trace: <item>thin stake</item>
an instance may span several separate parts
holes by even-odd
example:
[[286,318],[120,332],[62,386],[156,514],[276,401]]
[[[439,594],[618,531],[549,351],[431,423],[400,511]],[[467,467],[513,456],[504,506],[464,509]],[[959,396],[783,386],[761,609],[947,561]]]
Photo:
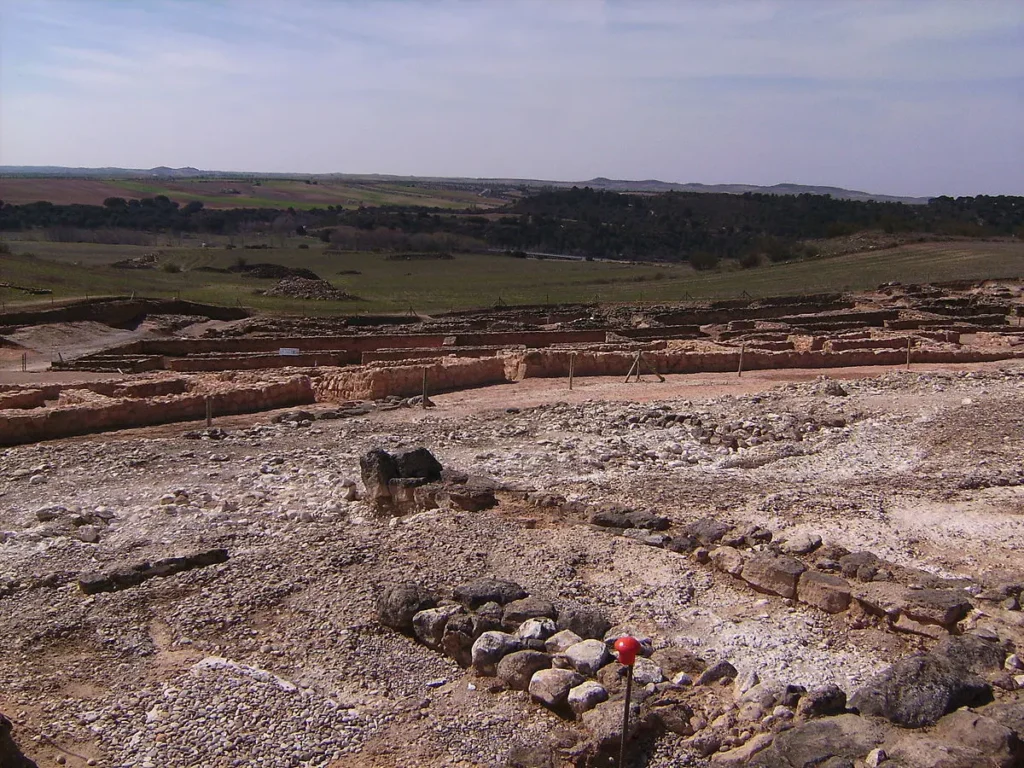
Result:
[[743,365],[743,361],[745,349],[745,344],[742,344],[740,350],[738,366],[738,377],[742,376]]
[[626,743],[628,736],[628,730],[633,674],[633,665],[627,666],[627,672],[625,698],[622,733],[620,745],[619,768],[624,768],[625,764],[625,753]]
[[574,368],[574,363],[576,355],[575,351],[569,354],[569,388],[570,392],[573,388]]
[[427,407],[428,397],[427,369],[424,367],[422,377],[422,391],[421,406],[424,411]]
[[625,383],[629,383],[631,377],[634,371],[638,364],[638,359],[634,358],[633,362],[627,374],[625,379]]
[[912,339],[908,335],[907,342],[907,349],[906,366],[906,370],[909,371],[911,362],[911,349]]
[[206,415],[206,425],[208,428],[212,426],[213,411],[212,406],[212,400],[210,396],[205,397]]

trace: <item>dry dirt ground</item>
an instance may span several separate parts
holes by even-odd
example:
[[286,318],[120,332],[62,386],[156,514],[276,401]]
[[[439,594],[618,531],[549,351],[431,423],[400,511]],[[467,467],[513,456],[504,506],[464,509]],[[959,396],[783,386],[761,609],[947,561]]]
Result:
[[[346,501],[362,453],[373,447],[427,446],[445,465],[589,503],[615,501],[665,514],[678,524],[709,515],[731,523],[758,522],[784,538],[803,531],[943,576],[969,576],[986,584],[1024,579],[1024,363],[912,370],[849,369],[827,372],[843,382],[847,396],[828,395],[817,370],[670,377],[665,384],[584,378],[571,393],[562,381],[542,380],[436,396],[435,410],[401,409],[303,426],[270,423],[270,414],[221,419],[219,439],[196,438],[197,424],[180,424],[10,448],[0,454],[0,710],[15,719],[15,737],[38,763],[167,768],[190,766],[501,766],[511,746],[575,728],[517,692],[501,691],[424,646],[377,623],[374,603],[381,588],[407,579],[442,592],[480,575],[514,579],[533,594],[595,606],[660,647],[678,645],[762,676],[808,687],[832,681],[849,692],[882,667],[931,642],[751,592],[745,585],[684,555],[647,546],[505,493],[496,509],[477,513],[437,510],[390,521],[374,518],[363,501]],[[773,431],[812,418],[842,417],[847,426],[820,428],[797,441],[766,442],[732,454],[690,439],[682,425],[657,426],[645,417],[666,411]],[[76,586],[77,575],[213,548],[227,548],[230,560],[116,592],[85,596]],[[652,768],[705,763],[671,734],[635,762]],[[1021,630],[1020,612],[994,610],[968,620]],[[76,528],[75,515],[109,519]],[[92,527],[98,542],[79,541],[81,528]]]

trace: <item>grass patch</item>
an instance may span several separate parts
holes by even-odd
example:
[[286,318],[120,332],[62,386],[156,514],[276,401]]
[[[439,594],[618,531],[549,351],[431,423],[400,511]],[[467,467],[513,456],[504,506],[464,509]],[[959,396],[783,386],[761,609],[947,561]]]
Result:
[[[114,294],[174,297],[226,305],[238,304],[270,313],[320,315],[391,312],[432,312],[507,304],[533,304],[581,302],[657,302],[739,297],[745,292],[756,297],[803,293],[869,289],[891,280],[914,283],[1024,276],[1024,242],[988,242],[924,243],[860,254],[740,270],[697,272],[685,265],[636,265],[509,258],[498,254],[458,254],[450,261],[393,261],[381,253],[328,252],[315,241],[258,251],[251,259],[310,269],[337,287],[363,299],[359,302],[309,301],[255,295],[254,291],[268,289],[276,283],[239,274],[198,271],[199,267],[227,268],[236,262],[240,251],[190,246],[155,247],[10,241],[11,254],[0,256],[0,282],[53,290],[54,299]],[[176,264],[182,271],[114,269],[110,263],[156,251],[160,253],[160,264]],[[0,289],[0,298],[8,306],[39,303],[39,298],[8,289]]]

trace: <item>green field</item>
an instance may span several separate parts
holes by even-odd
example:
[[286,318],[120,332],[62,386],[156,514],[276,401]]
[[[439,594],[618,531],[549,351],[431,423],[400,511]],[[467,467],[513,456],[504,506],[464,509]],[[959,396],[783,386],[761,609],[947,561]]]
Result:
[[[0,299],[7,308],[87,296],[136,294],[142,296],[182,298],[202,302],[243,306],[272,313],[318,315],[416,311],[422,313],[508,304],[532,304],[582,302],[660,302],[722,298],[869,289],[887,281],[930,282],[1024,276],[1024,243],[1015,241],[924,243],[852,255],[741,270],[697,272],[687,266],[518,259],[496,254],[458,254],[450,261],[388,261],[384,254],[360,252],[327,253],[319,241],[307,239],[308,249],[299,249],[297,240],[287,247],[252,250],[195,247],[163,247],[8,241],[11,253],[0,257],[0,283],[53,290],[52,296],[34,296],[8,288],[0,288]],[[199,266],[229,267],[241,257],[250,263],[269,262],[307,268],[362,300],[345,302],[317,301],[259,296],[254,291],[272,287],[277,281],[198,271]],[[108,266],[113,262],[152,252],[160,253],[160,264],[175,264],[181,271],[119,269]],[[352,269],[360,274],[341,274]]]
[[119,179],[56,177],[9,177],[0,179],[0,199],[10,203],[21,204],[44,200],[59,204],[77,203],[99,205],[108,197],[143,198],[163,195],[181,204],[197,200],[210,208],[293,208],[301,210],[339,206],[346,208],[387,205],[422,206],[445,209],[492,208],[507,201],[482,197],[471,189],[447,188],[436,184],[393,181],[378,179],[321,179],[312,184],[300,179],[132,179]]

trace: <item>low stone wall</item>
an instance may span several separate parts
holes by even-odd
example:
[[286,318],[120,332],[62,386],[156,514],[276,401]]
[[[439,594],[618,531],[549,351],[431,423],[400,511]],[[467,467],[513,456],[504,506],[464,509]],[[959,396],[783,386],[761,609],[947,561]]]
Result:
[[4,392],[0,393],[0,410],[9,409],[29,409],[41,407],[45,406],[46,398],[44,390],[40,389],[23,389],[21,390]]
[[504,356],[472,359],[432,359],[416,365],[379,363],[372,366],[359,367],[320,377],[315,384],[317,401],[340,402],[352,400],[375,400],[391,395],[406,397],[422,393],[424,370],[427,374],[428,392],[435,393],[503,383],[507,381]]
[[328,351],[321,351],[295,355],[263,354],[216,355],[200,357],[193,356],[167,359],[167,369],[180,372],[190,372],[269,369],[295,367],[340,366],[348,362],[346,355]]
[[[743,370],[798,368],[822,368],[906,364],[905,346],[900,349],[856,349],[833,352],[806,350],[780,351],[746,350],[743,356]],[[643,358],[649,367],[662,374],[737,371],[739,364],[740,350],[695,353],[664,351],[644,352]],[[546,350],[512,354],[506,357],[512,380],[541,377],[560,377],[568,375],[569,351]],[[598,376],[627,375],[635,356],[632,352],[599,352],[581,351],[576,353],[574,372],[575,376]],[[962,363],[994,361],[1024,356],[1020,351],[983,352],[963,349],[915,349],[912,353],[912,361],[918,363]]]
[[825,342],[824,348],[826,352],[838,352],[859,349],[906,349],[908,342],[907,336],[896,338],[847,338],[831,339]]
[[[206,396],[201,393],[155,397],[151,399],[121,400],[110,403],[27,412],[9,411],[0,412],[0,445],[11,445],[105,431],[158,424],[203,419],[206,412]],[[314,395],[310,379],[304,375],[282,381],[261,385],[243,385],[210,395],[214,414],[218,416],[237,414],[312,403]]]
[[[409,348],[405,349],[391,349],[362,352],[362,364],[367,364],[386,361],[397,361],[419,359],[431,359],[439,357],[439,350],[427,348]],[[489,346],[491,347],[444,347],[443,354],[447,357],[470,358],[477,357],[494,357],[507,350],[508,347]],[[525,345],[520,345],[519,349],[525,349]]]

